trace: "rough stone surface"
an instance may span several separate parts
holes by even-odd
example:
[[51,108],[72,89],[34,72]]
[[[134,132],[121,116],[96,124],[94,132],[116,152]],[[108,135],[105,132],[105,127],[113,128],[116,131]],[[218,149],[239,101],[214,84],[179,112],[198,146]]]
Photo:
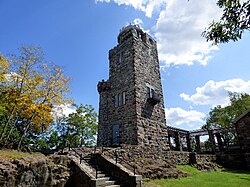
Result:
[[47,158],[42,155],[40,156],[31,157],[27,157],[16,159],[9,159],[5,157],[0,157],[0,186],[7,187],[38,187],[36,186],[43,187],[60,187],[65,185],[70,175],[70,170],[68,166],[69,160],[64,156],[54,156]]
[[[241,116],[239,118],[236,122],[236,128],[240,144],[241,149],[243,153],[250,153],[250,108],[248,111]],[[250,166],[250,163],[249,164]]]
[[125,167],[132,171],[135,169],[135,173],[138,174],[142,175],[144,177],[152,179],[167,178],[176,178],[183,177],[187,176],[187,174],[180,171],[176,168],[176,162],[174,161],[174,157],[168,157],[168,151],[165,151],[157,148],[153,148],[138,146],[123,145],[123,146],[118,148],[112,149],[104,149],[103,154],[108,156],[112,158],[114,160],[116,160],[116,155],[118,156],[118,160],[117,158],[118,163],[120,163]]
[[[98,90],[100,95],[99,110],[99,118],[98,141],[98,146],[112,146],[116,144],[122,144],[139,145],[156,147],[160,146],[169,149],[167,141],[167,131],[165,119],[164,107],[161,80],[160,75],[156,41],[150,36],[139,28],[135,26],[129,26],[122,30],[118,37],[118,45],[109,51],[109,80],[98,82]],[[114,126],[119,126],[116,138],[114,135]],[[151,97],[148,91],[149,87],[151,90]]]
[[197,163],[196,166],[198,170],[205,171],[216,171],[216,169],[220,167],[219,165],[213,162],[200,162],[202,163]]

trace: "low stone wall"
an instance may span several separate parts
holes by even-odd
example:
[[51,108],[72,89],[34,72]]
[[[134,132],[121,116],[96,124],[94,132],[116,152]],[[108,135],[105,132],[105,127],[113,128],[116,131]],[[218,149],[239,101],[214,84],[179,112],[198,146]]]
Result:
[[166,154],[168,159],[174,160],[175,164],[185,165],[201,163],[210,162],[216,162],[216,155],[208,154],[198,154],[194,152],[190,152],[172,151],[168,151]]
[[[177,155],[182,161],[182,164],[188,164],[188,153],[177,154],[179,152],[171,152],[167,150],[159,149],[156,147],[147,147],[135,146],[123,145],[122,147],[114,148],[116,149],[104,148],[103,154],[115,160],[115,155],[119,156],[118,162],[122,164],[125,167],[132,171],[133,171],[135,166],[135,172],[147,178],[155,179],[162,178],[175,178],[184,177],[188,175],[181,171],[176,168],[176,159]],[[182,156],[185,155],[185,159],[184,156]]]
[[96,187],[96,181],[93,176],[92,176],[83,169],[78,160],[76,160],[73,158],[71,158],[71,163],[69,167],[70,167],[71,173],[70,178],[69,178],[65,187],[72,187],[70,186],[79,187]]
[[239,169],[250,169],[250,153],[244,153],[246,154],[240,153],[231,153],[229,154],[217,154],[217,159],[218,163],[225,167]]
[[196,161],[197,163],[210,162],[216,162],[217,160],[217,159],[216,155],[210,154],[196,154]]
[[250,169],[250,153],[247,153],[243,156],[245,157],[246,167],[249,171]]
[[167,153],[166,151],[165,157],[172,160],[173,162],[174,160],[174,164],[188,165],[190,162],[190,153],[188,152],[172,151],[168,151]]

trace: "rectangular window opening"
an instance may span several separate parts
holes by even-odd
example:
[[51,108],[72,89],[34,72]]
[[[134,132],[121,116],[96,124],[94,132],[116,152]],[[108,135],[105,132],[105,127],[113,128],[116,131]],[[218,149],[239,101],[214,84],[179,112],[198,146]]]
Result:
[[126,101],[126,95],[124,91],[122,94],[122,104],[125,105]]
[[115,96],[117,95],[113,96],[113,99],[114,107],[117,107],[117,96]]
[[124,60],[124,51],[121,51],[119,55],[119,61],[121,64]]
[[147,89],[147,95],[149,99],[151,96],[151,91],[149,90],[151,90],[148,86]]
[[121,104],[122,100],[122,95],[120,94],[118,94],[118,106],[121,106],[122,102]]

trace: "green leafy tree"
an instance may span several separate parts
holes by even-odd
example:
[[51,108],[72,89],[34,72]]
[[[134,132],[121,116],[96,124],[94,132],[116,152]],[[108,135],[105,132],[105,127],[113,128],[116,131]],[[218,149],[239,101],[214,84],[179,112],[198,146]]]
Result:
[[227,146],[231,143],[235,143],[236,139],[235,140],[236,134],[235,130],[232,125],[234,121],[238,117],[248,109],[250,108],[250,95],[249,95],[245,93],[234,93],[230,92],[229,95],[230,102],[228,106],[223,107],[219,105],[213,108],[209,113],[209,115],[206,121],[206,124],[201,128],[205,129],[222,128],[224,129],[223,137],[222,137]]
[[218,6],[223,9],[223,14],[220,20],[221,21],[215,22],[213,21],[209,26],[202,34],[207,40],[208,41],[213,41],[214,44],[222,43],[226,43],[230,41],[230,40],[235,41],[241,39],[242,35],[245,30],[250,30],[250,1],[232,0],[218,0],[217,3]]
[[[9,68],[9,61],[5,58],[3,54],[0,53],[0,83],[2,83],[5,79],[5,75]],[[3,104],[3,103],[0,102],[0,117],[4,115],[3,114],[7,111],[5,111],[5,108]],[[1,101],[3,99],[3,95],[1,93],[0,98]],[[0,123],[2,121],[1,119]]]
[[[98,128],[97,118],[97,114],[94,110],[94,109],[91,105],[87,105],[79,104],[81,105],[73,104],[72,105],[76,110],[68,116],[64,116],[60,117],[57,121],[56,128],[56,132],[58,132],[58,134],[54,134],[54,137],[50,139],[51,143],[58,148],[62,148],[67,146],[74,147],[89,146],[93,146],[96,144],[97,126]],[[56,145],[51,142],[57,142],[57,145]]]
[[230,102],[228,106],[223,107],[219,105],[213,108],[209,113],[209,115],[206,121],[206,125],[202,128],[222,128],[231,126],[234,120],[238,117],[248,109],[250,108],[250,95],[249,95],[245,93],[239,93],[229,92],[229,96]]

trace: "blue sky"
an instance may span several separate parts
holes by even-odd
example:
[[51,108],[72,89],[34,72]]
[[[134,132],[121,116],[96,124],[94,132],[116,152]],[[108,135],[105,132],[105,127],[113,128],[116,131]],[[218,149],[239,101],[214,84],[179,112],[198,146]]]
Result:
[[233,91],[250,93],[249,57],[248,52],[250,48],[250,37],[249,32],[244,33],[242,40],[217,46],[213,46],[205,41],[200,35],[209,22],[220,17],[221,12],[217,7],[214,0],[195,0],[189,1],[175,0],[60,0],[0,0],[0,52],[4,54],[14,53],[20,45],[40,45],[46,53],[46,59],[64,67],[67,74],[74,78],[71,85],[72,97],[76,103],[91,104],[98,111],[99,96],[96,87],[98,81],[108,78],[108,51],[117,44],[117,36],[121,28],[129,23],[137,23],[146,31],[150,33],[158,42],[159,55],[166,112],[167,124],[181,128],[190,129],[198,128],[203,124],[210,108],[219,104],[225,105],[228,103],[227,96],[227,91]]

